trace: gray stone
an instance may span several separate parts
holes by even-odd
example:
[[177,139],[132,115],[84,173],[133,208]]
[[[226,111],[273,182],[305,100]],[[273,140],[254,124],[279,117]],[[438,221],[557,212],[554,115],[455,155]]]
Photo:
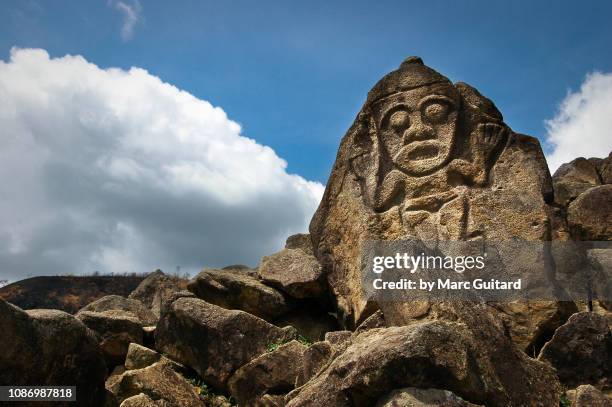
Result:
[[608,241],[612,240],[612,185],[608,184],[591,188],[577,197],[569,206],[567,210],[567,218],[571,233],[574,238],[578,240],[593,241]]
[[537,359],[550,363],[557,370],[557,374],[562,383],[568,388],[573,388],[583,384],[591,384],[603,391],[612,390],[612,343],[612,334],[605,317],[592,312],[581,312],[570,317],[566,324],[558,328],[549,342],[545,344]]
[[[349,347],[322,371],[300,388],[289,394],[287,407],[320,405],[329,406],[373,405],[381,398],[395,389],[404,387],[437,388],[447,389],[467,401],[488,406],[531,405],[558,406],[561,389],[551,366],[530,359],[522,353],[505,348],[495,348],[500,358],[493,360],[482,348],[486,346],[495,346],[475,338],[462,324],[439,321],[424,321],[406,326],[374,329],[366,331],[357,336]],[[512,369],[512,377],[508,376],[508,369]]]
[[567,398],[570,402],[572,407],[612,407],[612,400],[592,385],[582,385],[574,389],[566,392]]
[[79,390],[78,402],[57,403],[58,406],[103,406],[106,398],[104,383],[107,372],[102,353],[99,349],[95,334],[73,316],[64,312],[55,310],[31,310],[26,312],[0,299],[0,385],[47,386],[76,386]]
[[298,249],[302,250],[308,254],[314,254],[311,238],[309,234],[296,234],[288,237],[286,240],[285,249]]
[[144,306],[140,301],[131,298],[127,298],[117,295],[107,295],[83,307],[80,311],[88,311],[99,312],[115,310],[124,311],[130,313],[135,317],[139,319],[142,325],[147,326],[155,325],[157,321],[157,318],[153,312]]
[[594,186],[601,185],[601,178],[598,172],[597,165],[593,163],[592,159],[588,160],[582,157],[580,157],[568,163],[565,163],[559,167],[553,176],[553,182],[555,197],[555,202],[563,206],[566,206],[583,192]]
[[176,277],[167,275],[160,270],[154,272],[149,274],[129,296],[130,299],[135,299],[140,301],[153,312],[158,319],[162,309],[173,293],[185,289],[186,285],[186,281]]
[[200,398],[191,385],[181,376],[172,370],[168,365],[161,363],[157,363],[142,369],[132,370],[128,370],[121,375],[112,385],[109,389],[121,403],[130,398],[142,393],[159,404],[168,407],[201,407],[202,405]]
[[237,370],[228,381],[228,389],[233,398],[237,400],[240,405],[250,405],[269,391],[273,391],[277,394],[287,393],[293,389],[299,372],[303,364],[303,355],[307,347],[295,340],[281,346],[272,352],[266,353],[254,359]]
[[131,313],[123,311],[113,310],[100,312],[82,311],[76,317],[97,334],[101,348],[104,354],[107,365],[111,367],[117,365],[123,364],[130,343],[143,344],[143,332],[140,320]]
[[172,303],[158,324],[156,332],[156,349],[182,364],[193,368],[205,382],[219,389],[225,388],[226,382],[234,371],[256,357],[266,352],[269,345],[276,343],[283,343],[295,338],[297,334],[294,328],[281,329],[257,317],[242,311],[228,310],[196,298],[180,298]]
[[336,302],[339,313],[347,328],[353,329],[379,307],[363,298],[360,262],[363,243],[367,240],[472,240],[477,239],[504,240],[514,239],[544,241],[554,235],[551,204],[553,197],[552,183],[544,155],[537,139],[515,133],[506,125],[493,103],[467,84],[453,84],[445,77],[423,64],[420,58],[408,58],[398,69],[382,78],[369,93],[365,104],[342,140],[322,201],[310,224],[310,232],[316,256],[321,264]]
[[200,299],[227,309],[238,309],[270,321],[288,312],[290,307],[285,298],[279,291],[262,283],[256,278],[240,270],[221,270],[209,269],[201,272],[188,283],[188,289]]
[[295,298],[307,298],[320,297],[325,293],[326,287],[325,279],[318,261],[312,254],[309,254],[300,249],[284,249],[279,252],[272,255],[263,257],[258,269],[260,277],[268,284],[277,287],[291,296]]
[[478,407],[479,405],[470,403],[462,399],[450,391],[437,389],[404,388],[392,392],[377,402],[376,407]]

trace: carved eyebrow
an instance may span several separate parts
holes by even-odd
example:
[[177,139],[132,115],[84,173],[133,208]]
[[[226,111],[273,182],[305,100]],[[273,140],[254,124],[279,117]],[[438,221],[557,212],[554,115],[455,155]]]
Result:
[[425,105],[432,102],[433,101],[441,101],[445,103],[446,103],[453,108],[456,108],[456,104],[454,100],[445,95],[433,94],[434,95],[429,95],[420,100],[418,104],[418,109],[420,109]]

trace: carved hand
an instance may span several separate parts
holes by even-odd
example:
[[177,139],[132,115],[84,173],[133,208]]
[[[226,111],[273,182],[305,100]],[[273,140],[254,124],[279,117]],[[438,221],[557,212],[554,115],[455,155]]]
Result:
[[482,153],[481,159],[486,160],[494,149],[501,143],[504,137],[506,130],[504,126],[494,123],[480,123],[476,130],[476,135],[475,146],[476,150]]

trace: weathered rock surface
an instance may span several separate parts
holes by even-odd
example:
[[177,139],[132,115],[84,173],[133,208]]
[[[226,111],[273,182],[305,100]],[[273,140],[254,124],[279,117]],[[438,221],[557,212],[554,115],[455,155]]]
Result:
[[551,337],[556,329],[565,323],[570,316],[578,311],[577,306],[572,302],[530,301],[515,301],[511,302],[496,304],[491,304],[495,309],[500,311],[498,315],[502,320],[514,343],[521,349],[531,356],[536,357],[544,343]]
[[312,254],[314,253],[311,239],[310,234],[296,234],[288,237],[286,240],[285,249],[300,249],[308,254]]
[[160,404],[157,403],[144,393],[140,393],[140,394],[130,397],[126,399],[121,403],[120,407],[160,407]]
[[374,313],[365,319],[355,330],[355,336],[365,331],[376,328],[384,328],[388,325],[385,321],[385,317],[381,310],[379,310]]
[[273,321],[274,325],[281,327],[289,325],[295,327],[299,334],[311,341],[315,342],[323,339],[326,333],[338,329],[338,323],[334,318],[315,304],[308,303],[304,303],[298,305],[295,309]]
[[186,281],[179,279],[179,278],[167,275],[160,270],[156,271],[148,275],[129,296],[129,298],[138,300],[151,310],[156,317],[159,318],[161,310],[172,294],[178,291],[185,289]]
[[605,240],[607,241],[612,240],[612,185],[608,184],[591,188],[577,197],[569,206],[567,210],[567,218],[572,236],[578,240],[592,241]]
[[329,342],[333,347],[343,347],[346,343],[350,341],[352,335],[352,331],[334,331],[328,332],[325,336],[325,341]]
[[281,394],[287,393],[293,389],[299,372],[303,363],[303,355],[307,347],[294,340],[271,352],[259,356],[237,370],[229,380],[227,386],[230,394],[242,405],[249,405],[266,393]]
[[116,295],[107,295],[83,307],[79,312],[84,311],[101,312],[105,311],[118,310],[127,312],[133,314],[134,317],[138,318],[143,326],[150,326],[155,325],[158,319],[153,312],[144,306],[141,302],[137,300]]
[[[168,365],[161,363],[157,363],[146,368],[126,371],[121,376],[109,389],[115,396],[120,403],[127,399],[142,393],[161,405],[169,407],[201,407],[202,404],[199,397],[192,386],[182,377],[171,369]],[[163,403],[158,401],[163,399]]]
[[285,405],[284,400],[284,396],[280,395],[274,395],[266,394],[259,399],[254,403],[254,407],[284,407]]
[[519,352],[512,353],[512,349],[498,348],[494,350],[501,355],[500,359],[491,359],[483,349],[483,345],[461,324],[439,321],[427,321],[399,327],[371,329],[357,336],[347,350],[339,356],[321,372],[302,387],[293,392],[287,405],[291,407],[316,405],[335,406],[369,406],[393,390],[405,387],[434,388],[446,389],[471,402],[491,406],[516,406],[529,405],[558,406],[560,387],[551,367],[531,359]]
[[295,384],[295,388],[302,386],[319,372],[331,361],[334,350],[332,346],[329,342],[323,341],[321,342],[317,342],[308,347],[304,353],[302,361],[302,366],[297,376]]
[[143,344],[143,332],[140,320],[131,313],[117,310],[110,310],[101,312],[83,311],[78,313],[77,318],[97,334],[99,345],[104,354],[107,365],[111,367],[116,365],[123,364],[130,343]]
[[209,269],[201,272],[188,283],[188,289],[199,298],[227,309],[239,309],[269,321],[279,317],[289,311],[290,307],[282,293],[264,284],[254,277],[240,270],[219,270]]
[[312,255],[300,249],[284,249],[279,252],[272,255],[263,257],[258,269],[261,277],[265,282],[280,289],[295,298],[308,298],[319,297],[325,293],[326,283],[322,271],[321,266],[316,258]]
[[566,392],[567,398],[570,402],[572,407],[612,407],[612,399],[608,398],[600,391],[592,385],[580,385],[576,389]]
[[162,316],[158,324],[155,336],[157,350],[166,354],[174,360],[192,368],[200,375],[205,382],[217,388],[224,388],[228,379],[234,371],[256,357],[266,352],[268,345],[275,343],[283,343],[296,338],[296,332],[294,328],[281,329],[257,317],[242,311],[228,310],[196,298],[180,298],[170,305],[166,314]]
[[376,407],[478,407],[478,405],[467,402],[448,390],[432,389],[404,388],[392,392],[377,402]]
[[597,165],[591,160],[580,157],[570,162],[563,164],[557,170],[553,176],[553,182],[555,197],[555,202],[565,207],[582,193],[594,186],[601,185],[602,181],[598,171]]
[[549,363],[556,368],[558,376],[562,383],[569,388],[573,388],[583,384],[591,384],[604,391],[612,390],[612,334],[605,317],[591,312],[581,312],[570,317],[566,324],[558,328],[549,342],[544,345],[538,358]]
[[178,373],[185,370],[184,367],[153,350],[135,343],[130,343],[124,365],[127,370],[142,369],[158,362],[169,365],[172,369]]
[[600,299],[598,302],[606,311],[612,311],[612,248],[599,248],[595,249],[591,249],[587,251],[587,257],[592,268],[593,275],[592,284],[592,288],[596,297]]
[[423,64],[420,58],[412,57],[403,62],[399,69],[387,75],[374,86],[357,118],[342,140],[322,201],[310,224],[310,231],[315,251],[336,300],[340,317],[351,330],[376,310],[376,304],[368,303],[362,296],[360,258],[362,245],[367,240],[468,240],[481,239],[500,240],[517,239],[538,241],[549,240],[554,233],[551,206],[553,191],[551,179],[538,139],[512,132],[493,103],[467,84],[452,84],[448,79]]
[[116,383],[120,380],[123,374],[127,369],[122,365],[117,365],[119,366],[115,366],[115,367],[107,378],[105,382],[105,385],[106,389],[110,389]]
[[56,405],[102,406],[105,399],[104,380],[107,372],[102,353],[99,349],[95,336],[87,327],[71,315],[58,310],[31,310],[26,312],[0,299],[0,385],[65,386],[78,386],[78,402],[59,403]]
[[612,152],[610,152],[608,156],[601,161],[598,165],[598,170],[603,184],[612,184]]

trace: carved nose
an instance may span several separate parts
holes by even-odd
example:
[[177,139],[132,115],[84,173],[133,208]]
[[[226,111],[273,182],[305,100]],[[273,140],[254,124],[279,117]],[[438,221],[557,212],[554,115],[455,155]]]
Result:
[[419,121],[414,123],[404,132],[403,139],[403,144],[408,144],[414,141],[425,140],[431,139],[435,138],[435,133],[431,127]]

